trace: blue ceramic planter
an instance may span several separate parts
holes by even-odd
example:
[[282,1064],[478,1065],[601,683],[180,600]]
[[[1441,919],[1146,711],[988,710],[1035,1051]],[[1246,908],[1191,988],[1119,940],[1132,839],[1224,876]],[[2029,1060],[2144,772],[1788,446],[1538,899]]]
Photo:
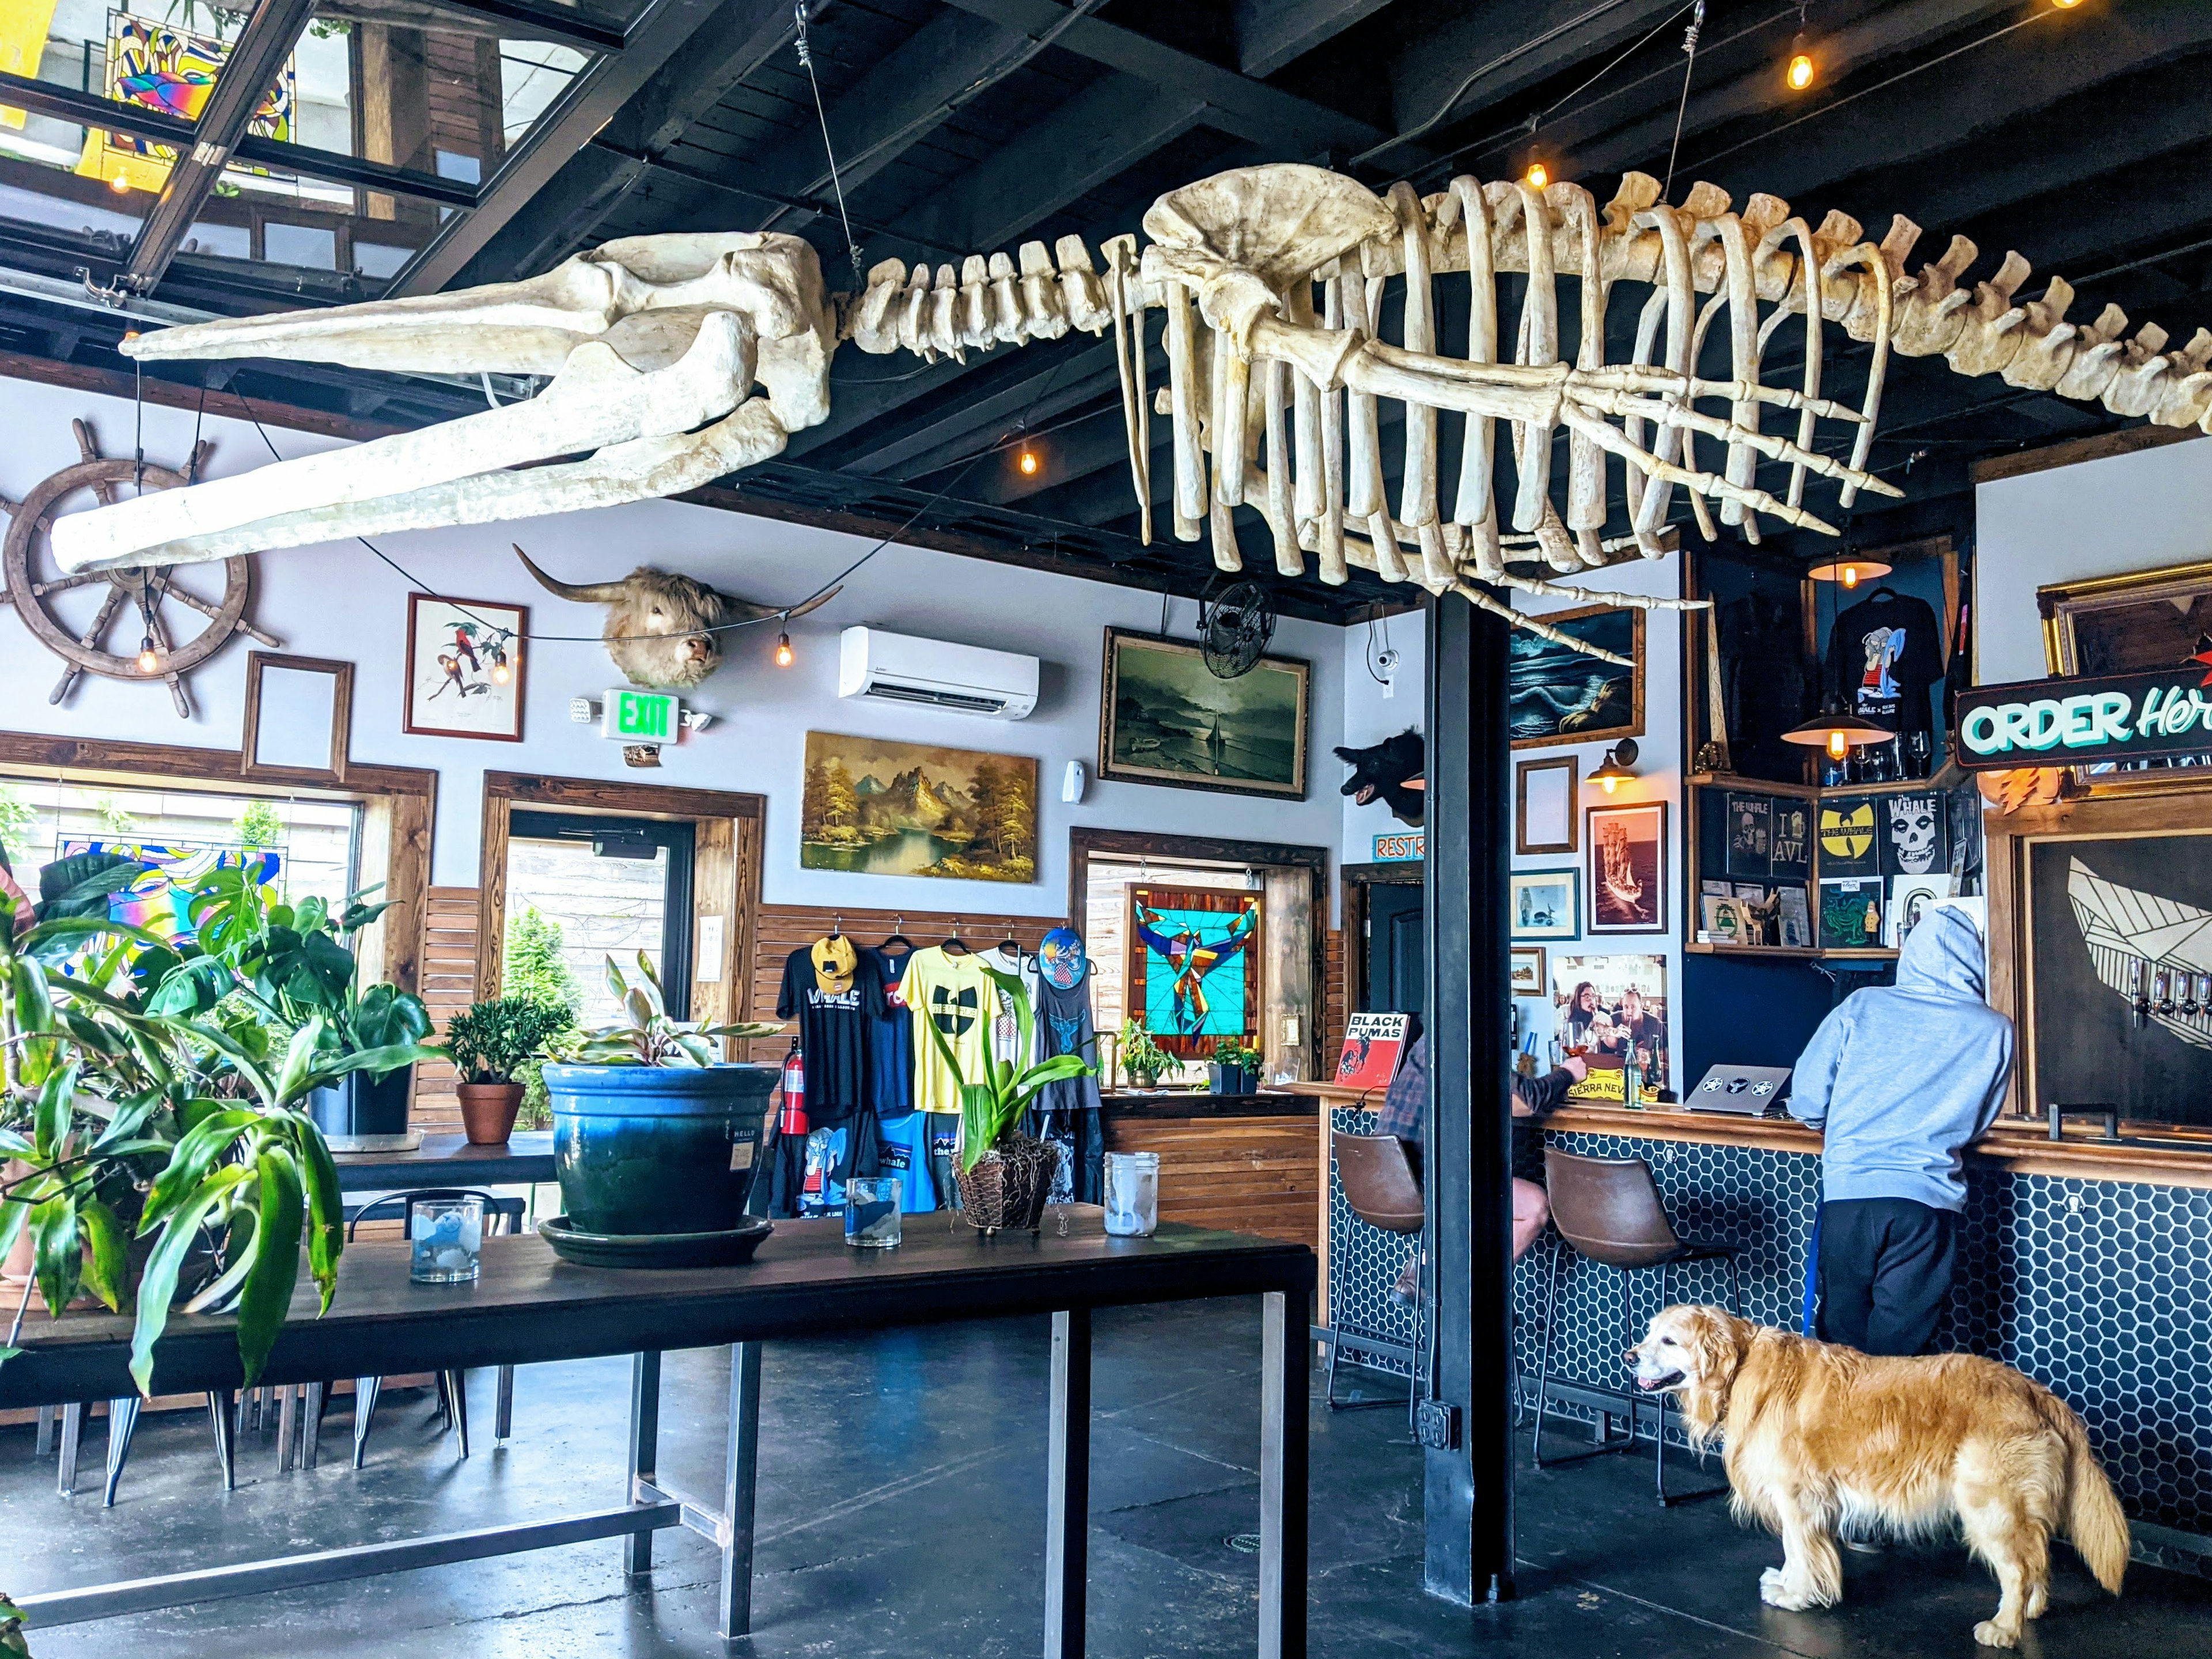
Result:
[[553,1116],[556,1174],[570,1225],[588,1233],[624,1235],[718,1232],[738,1228],[778,1066],[771,1065],[725,1065],[705,1068],[547,1065],[543,1070]]

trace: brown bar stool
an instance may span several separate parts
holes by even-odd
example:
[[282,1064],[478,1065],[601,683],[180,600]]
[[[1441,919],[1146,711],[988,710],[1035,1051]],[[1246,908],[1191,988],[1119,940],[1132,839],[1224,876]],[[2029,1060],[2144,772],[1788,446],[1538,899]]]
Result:
[[[1333,1154],[1347,1206],[1362,1220],[1383,1232],[1419,1237],[1425,1226],[1424,1195],[1406,1153],[1404,1143],[1394,1136],[1369,1136],[1332,1131]],[[1339,1346],[1337,1337],[1343,1275],[1334,1272],[1330,1277],[1330,1348],[1324,1400],[1330,1409],[1341,1409],[1334,1394]],[[1408,1411],[1420,1391],[1419,1350],[1427,1308],[1417,1304]],[[1346,1405],[1376,1405],[1385,1401],[1346,1401]]]
[[[1546,1159],[1551,1218],[1557,1232],[1549,1279],[1531,1459],[1540,1469],[1631,1448],[1635,1444],[1638,1395],[1616,1390],[1627,1409],[1627,1438],[1607,1439],[1601,1425],[1600,1445],[1573,1455],[1544,1460],[1541,1443],[1560,1280],[1569,1249],[1620,1272],[1628,1347],[1635,1342],[1629,1274],[1654,1267],[1660,1271],[1662,1306],[1672,1304],[1673,1270],[1678,1265],[1718,1261],[1727,1266],[1730,1311],[1741,1315],[1739,1246],[1729,1242],[1681,1239],[1671,1225],[1648,1164],[1639,1158],[1597,1158],[1547,1147]],[[1664,1479],[1664,1449],[1669,1396],[1661,1392],[1656,1455],[1657,1489],[1662,1505],[1716,1494],[1725,1486],[1669,1496]]]

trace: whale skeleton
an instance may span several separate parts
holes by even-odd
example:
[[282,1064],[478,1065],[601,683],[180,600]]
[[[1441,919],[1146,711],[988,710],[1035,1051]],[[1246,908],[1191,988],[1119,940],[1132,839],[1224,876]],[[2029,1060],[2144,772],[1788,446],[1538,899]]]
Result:
[[[1580,185],[1455,180],[1428,197],[1401,182],[1382,194],[1325,168],[1282,163],[1225,171],[1160,197],[1133,234],[1091,248],[1074,236],[938,265],[878,263],[858,295],[830,295],[811,246],[780,233],[676,234],[612,240],[535,277],[441,295],[178,326],[125,342],[140,360],[287,359],[388,370],[550,376],[536,398],[417,430],[64,517],[52,536],[64,572],[176,564],[382,532],[468,525],[672,495],[770,459],[830,413],[830,363],[838,347],[953,357],[1083,332],[1114,337],[1142,536],[1152,537],[1151,419],[1170,421],[1173,536],[1209,542],[1220,568],[1242,568],[1233,513],[1248,506],[1267,524],[1278,574],[1340,585],[1354,566],[1466,599],[1586,655],[1620,658],[1509,609],[1488,588],[1679,610],[1705,603],[1614,592],[1590,577],[1624,559],[1659,556],[1675,488],[1709,538],[1717,520],[1757,541],[1764,521],[1835,533],[1805,502],[1810,477],[1833,483],[1844,508],[1860,491],[1901,493],[1867,468],[1891,356],[1942,356],[1954,371],[2099,403],[2115,413],[2212,429],[2212,331],[2169,352],[2166,331],[2109,307],[2090,323],[2066,321],[2073,290],[2054,277],[2039,300],[2015,301],[2030,272],[2017,253],[1971,288],[1960,281],[1978,250],[1958,237],[1938,262],[1906,272],[1920,228],[1899,216],[1878,244],[1838,212],[1814,224],[1765,193],[1742,204],[1704,182],[1671,205],[1649,175],[1629,173],[1604,208]],[[1825,325],[1873,348],[1856,406],[1822,397]],[[1468,276],[1467,356],[1438,352],[1439,276]],[[1379,405],[1404,405],[1404,467],[1395,501],[1384,484]],[[1796,385],[1761,379],[1768,344],[1794,318],[1803,343]],[[1462,422],[1462,462],[1448,507],[1440,479],[1439,416]],[[1607,320],[1624,301],[1637,317],[1629,361],[1607,360]],[[1163,313],[1167,383],[1152,387],[1144,313]],[[1400,343],[1380,337],[1384,286],[1403,278]],[[1524,277],[1509,341],[1501,319],[1500,282]],[[1716,327],[1729,358],[1724,379],[1698,373]],[[1789,468],[1778,496],[1753,481],[1760,457]],[[1616,475],[1628,533],[1606,538]],[[1493,483],[1500,443],[1514,463],[1510,500]],[[1572,362],[1563,356],[1561,315],[1571,305],[1578,330]],[[1565,479],[1554,480],[1553,438],[1565,431]],[[1507,559],[1549,567],[1544,579],[1508,570]]]

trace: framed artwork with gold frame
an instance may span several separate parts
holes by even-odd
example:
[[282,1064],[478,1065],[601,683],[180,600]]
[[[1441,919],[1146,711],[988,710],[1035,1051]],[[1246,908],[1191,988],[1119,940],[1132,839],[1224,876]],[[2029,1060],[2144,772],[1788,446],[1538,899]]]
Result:
[[[2056,675],[2115,675],[2165,669],[2188,663],[2212,641],[2212,561],[2041,586],[2037,592],[2048,671]],[[2212,755],[2151,757],[2122,769],[2112,764],[2074,768],[2078,779],[2101,793],[2159,787],[2212,787]]]

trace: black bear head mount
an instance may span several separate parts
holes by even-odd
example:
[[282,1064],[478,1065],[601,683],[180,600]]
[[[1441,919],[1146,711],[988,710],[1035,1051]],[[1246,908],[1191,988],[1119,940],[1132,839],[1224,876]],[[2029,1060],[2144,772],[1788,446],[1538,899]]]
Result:
[[1364,749],[1337,745],[1334,753],[1353,769],[1340,790],[1362,805],[1381,799],[1397,819],[1412,826],[1424,823],[1425,746],[1421,733],[1410,729]]

